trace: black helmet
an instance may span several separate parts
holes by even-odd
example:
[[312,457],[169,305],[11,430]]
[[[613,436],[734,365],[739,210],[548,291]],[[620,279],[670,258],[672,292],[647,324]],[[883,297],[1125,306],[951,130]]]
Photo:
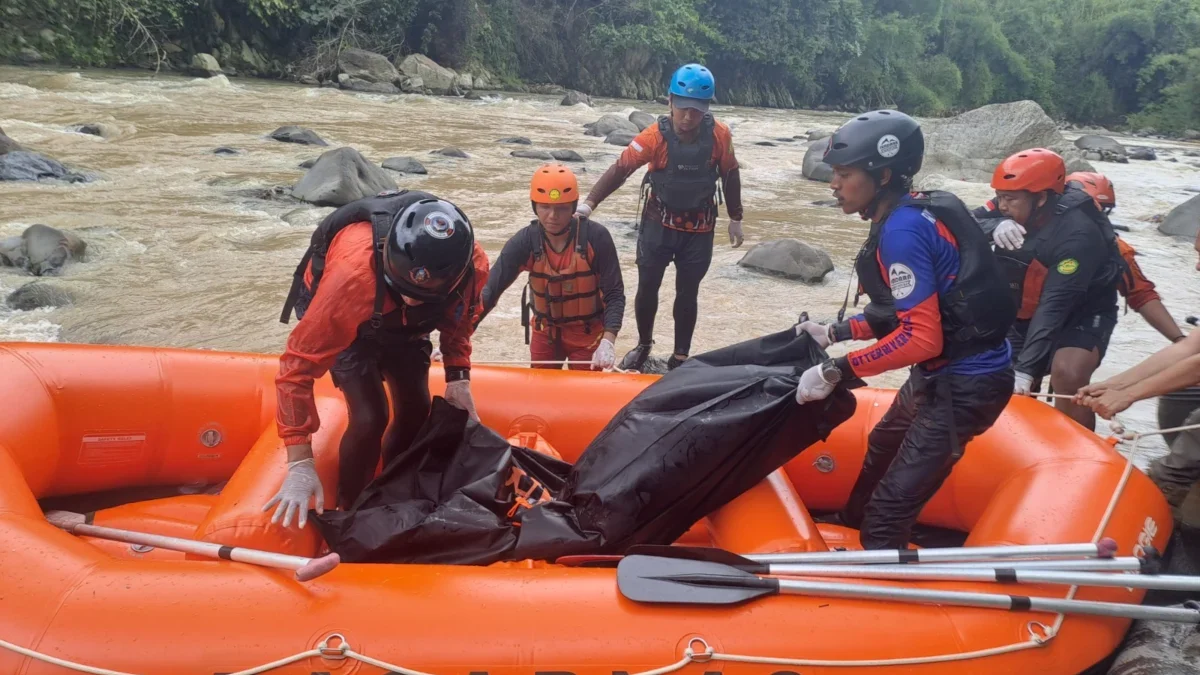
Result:
[[855,117],[841,126],[831,137],[823,158],[824,162],[829,165],[852,166],[862,168],[876,177],[883,168],[890,168],[894,174],[911,178],[921,169],[925,145],[923,134],[918,123],[906,114],[892,110],[877,110]]
[[426,199],[414,203],[401,212],[392,224],[384,254],[384,274],[386,282],[392,290],[405,296],[425,302],[439,302],[445,300],[457,287],[471,267],[474,248],[474,241],[472,228],[465,214],[454,204],[440,199]]

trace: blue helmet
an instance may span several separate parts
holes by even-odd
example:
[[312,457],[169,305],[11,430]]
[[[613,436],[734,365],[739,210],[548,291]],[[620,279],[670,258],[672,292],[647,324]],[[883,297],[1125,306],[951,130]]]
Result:
[[698,64],[687,64],[678,69],[672,76],[668,93],[678,96],[703,100],[713,100],[715,93],[715,81],[713,75],[705,66]]

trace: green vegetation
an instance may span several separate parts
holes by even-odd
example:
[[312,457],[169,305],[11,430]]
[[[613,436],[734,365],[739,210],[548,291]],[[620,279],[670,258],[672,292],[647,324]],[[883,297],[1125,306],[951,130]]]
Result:
[[747,105],[862,108],[894,106],[923,115],[945,114],[989,103],[1032,98],[1054,115],[1080,122],[1124,123],[1171,132],[1200,128],[1200,0],[714,0],[7,0],[0,12],[0,59],[31,61],[30,49],[53,61],[70,64],[151,66],[185,63],[194,52],[210,52],[241,70],[279,76],[328,73],[338,48],[355,45],[397,58],[418,51],[449,67],[477,72],[485,69],[504,82],[554,83],[602,95],[649,98],[661,94],[669,71],[685,61],[704,61],[716,72],[722,100]]

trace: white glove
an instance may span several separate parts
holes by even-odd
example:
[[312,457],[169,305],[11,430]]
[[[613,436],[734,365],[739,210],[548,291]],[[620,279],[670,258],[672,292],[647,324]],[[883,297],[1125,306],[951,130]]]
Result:
[[744,241],[743,227],[741,220],[731,220],[729,224],[729,236],[730,242],[733,248],[740,247]]
[[594,353],[591,366],[593,370],[606,370],[613,367],[615,363],[615,347],[612,341],[603,338]]
[[1018,371],[1015,374],[1014,386],[1013,393],[1019,395],[1030,395],[1033,381],[1033,376]]
[[468,412],[472,419],[479,421],[479,417],[477,413],[471,392],[469,380],[464,379],[451,382],[446,384],[445,391],[445,398],[448,403]]
[[796,325],[796,332],[797,336],[807,332],[811,336],[820,348],[827,349],[831,344],[828,327],[822,325],[811,321],[806,321]]
[[593,211],[593,208],[585,201],[578,204],[575,215],[580,218],[589,218]]
[[993,240],[996,245],[1007,250],[1017,250],[1023,245],[1024,237],[1026,231],[1021,225],[1010,219],[1004,219],[996,228],[993,233]]
[[431,353],[430,357],[432,362],[443,362],[443,356],[441,350],[437,348],[434,348]]
[[825,381],[821,373],[821,364],[808,368],[801,376],[796,394],[797,403],[801,405],[806,403],[826,399],[834,390],[837,385]]
[[323,513],[324,501],[323,487],[315,470],[315,464],[313,458],[308,458],[288,463],[288,472],[278,492],[263,508],[264,513],[277,503],[279,505],[270,521],[274,524],[279,522],[282,517],[283,528],[289,527],[294,514],[298,516],[297,521],[298,528],[303,529],[306,524],[310,500],[315,499],[315,508],[318,514]]

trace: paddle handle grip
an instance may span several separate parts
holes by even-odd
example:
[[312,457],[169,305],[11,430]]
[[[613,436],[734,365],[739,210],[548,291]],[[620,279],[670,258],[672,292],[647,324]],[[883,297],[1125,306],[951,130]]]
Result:
[[53,524],[74,534],[170,550],[217,559],[222,559],[268,567],[297,571],[297,579],[304,581],[314,578],[329,571],[341,561],[336,554],[330,554],[317,559],[246,548],[226,546],[219,544],[100,526],[77,521],[78,515],[65,512],[49,512],[46,518]]
[[1011,611],[1036,611],[1069,614],[1077,614],[1157,621],[1167,621],[1196,624],[1200,623],[1200,609],[1160,607],[1115,603],[1057,599],[998,594],[932,590],[806,581],[779,580],[780,593],[797,595],[923,603],[999,609]]

